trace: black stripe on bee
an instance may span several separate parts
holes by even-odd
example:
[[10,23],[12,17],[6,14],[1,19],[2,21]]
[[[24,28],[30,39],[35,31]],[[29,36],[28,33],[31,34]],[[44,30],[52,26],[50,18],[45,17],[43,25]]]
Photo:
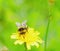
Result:
[[27,28],[19,28],[18,31],[28,30],[27,29]]
[[27,32],[20,32],[20,34],[25,34]]
[[27,30],[27,28],[20,28],[17,30],[21,33],[19,34],[25,34]]

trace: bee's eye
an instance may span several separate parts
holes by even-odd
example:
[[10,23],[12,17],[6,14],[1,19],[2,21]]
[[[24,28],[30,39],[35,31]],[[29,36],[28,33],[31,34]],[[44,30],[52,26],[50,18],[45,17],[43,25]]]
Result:
[[23,31],[24,29],[25,28],[21,28],[17,31]]

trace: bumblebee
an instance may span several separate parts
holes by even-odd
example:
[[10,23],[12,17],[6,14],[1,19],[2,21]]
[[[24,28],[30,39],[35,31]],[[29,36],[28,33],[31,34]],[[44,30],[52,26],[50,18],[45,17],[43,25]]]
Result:
[[16,24],[18,28],[18,32],[22,35],[26,33],[28,30],[28,28],[26,24],[26,21],[22,22],[21,24],[17,22]]
[[22,27],[17,30],[21,33],[19,34],[25,34],[26,33],[28,28],[26,26],[25,28],[23,27]]

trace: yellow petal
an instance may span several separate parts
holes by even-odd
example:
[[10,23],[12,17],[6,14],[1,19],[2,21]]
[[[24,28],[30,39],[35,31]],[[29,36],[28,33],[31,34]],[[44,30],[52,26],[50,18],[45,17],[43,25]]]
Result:
[[39,35],[40,34],[37,30],[35,33],[35,35]]
[[31,48],[31,46],[30,45],[26,45],[27,49],[30,50]]
[[11,34],[11,39],[16,39],[17,37],[16,33],[15,35],[14,33],[12,36]]
[[45,42],[41,39],[40,40],[36,40],[38,41],[36,42],[43,43]]
[[20,45],[24,43],[23,42],[19,40],[16,40],[14,43],[15,45],[20,44]]
[[35,45],[38,49],[39,45],[37,42],[34,42]]
[[21,45],[25,42],[20,41],[19,44]]

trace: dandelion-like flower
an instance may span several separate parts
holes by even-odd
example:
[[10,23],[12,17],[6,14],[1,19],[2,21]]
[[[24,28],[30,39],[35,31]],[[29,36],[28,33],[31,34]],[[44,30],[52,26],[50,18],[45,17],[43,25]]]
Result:
[[14,43],[15,45],[20,44],[20,45],[25,43],[26,45],[26,47],[28,50],[32,48],[30,47],[33,46],[39,47],[39,43],[43,43],[42,39],[38,36],[39,34],[39,32],[34,30],[33,28],[27,27],[26,22],[21,23],[23,24],[16,23],[17,27],[18,27],[18,31],[17,32],[12,34],[11,37],[12,39],[16,39],[16,41]]

